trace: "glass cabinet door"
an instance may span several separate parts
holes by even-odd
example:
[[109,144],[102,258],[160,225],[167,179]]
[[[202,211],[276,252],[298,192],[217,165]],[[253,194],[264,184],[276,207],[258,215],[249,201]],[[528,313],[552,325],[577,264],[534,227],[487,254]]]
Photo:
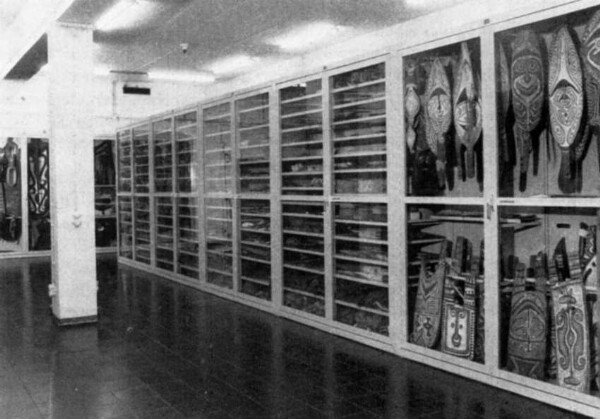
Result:
[[480,40],[477,38],[404,57],[404,93],[406,156],[406,178],[408,195],[416,196],[479,197],[483,195],[483,182],[484,176],[483,157],[481,79],[481,55]]
[[170,271],[174,271],[174,225],[173,202],[172,197],[155,197],[155,239],[156,267]]
[[135,251],[135,260],[142,263],[151,264],[151,241],[150,218],[150,202],[148,197],[134,197],[134,215],[135,225],[134,229]]
[[260,200],[242,199],[240,205],[240,226],[241,232],[240,247],[241,273],[240,278],[241,292],[262,299],[271,300],[271,277],[270,206],[270,200]]
[[280,113],[282,176],[282,195],[323,195],[323,156],[322,93],[321,80],[317,79],[292,86],[280,90]]
[[181,193],[189,193],[197,191],[199,178],[197,146],[198,138],[197,111],[193,111],[181,115],[175,116],[174,120],[175,128],[176,176],[177,185],[176,190]]
[[131,130],[126,130],[118,133],[118,163],[119,161],[118,170],[118,191],[126,193],[132,191],[132,149]]
[[119,256],[124,257],[129,259],[133,259],[133,222],[132,201],[131,197],[122,196],[118,198],[119,218]]
[[334,211],[334,319],[339,322],[379,334],[388,335],[389,317],[387,212],[387,204],[379,203],[335,203]]
[[499,257],[500,332],[499,348],[501,368],[529,378],[553,383],[570,390],[598,395],[598,388],[595,381],[594,356],[598,344],[595,333],[599,320],[597,301],[598,290],[597,253],[597,237],[600,215],[597,208],[545,207],[533,206],[501,206],[499,210],[499,224],[498,228],[500,240]]
[[173,146],[172,119],[170,118],[153,123],[153,136],[154,158],[154,191],[158,193],[163,192],[173,192]]
[[386,131],[385,62],[337,75],[332,77],[331,105],[332,125],[334,194],[383,194],[387,192],[386,176],[387,160]]
[[149,141],[150,137],[149,132],[149,127],[144,125],[133,129],[133,170],[134,192],[139,193],[146,193],[150,192],[149,167]]
[[408,341],[416,345],[480,363],[484,363],[484,250],[483,207],[479,206],[413,204],[407,206],[407,248],[408,332]]
[[200,271],[199,264],[199,217],[198,206],[196,198],[188,197],[176,197],[177,207],[177,232],[178,242],[177,251],[178,273],[194,279],[198,279]]
[[269,193],[270,187],[270,144],[269,121],[269,101],[268,92],[236,101],[236,112],[238,147],[238,169],[241,193]]
[[599,60],[596,51],[599,40],[597,8],[592,8],[556,18],[510,29],[497,33],[495,39],[498,141],[498,194],[504,197],[600,196],[600,184],[597,179],[600,170],[599,149],[600,108],[598,104]]
[[324,204],[317,202],[291,201],[284,201],[282,205],[283,263],[283,304],[288,307],[321,317],[325,317],[324,272],[325,267],[324,248]]
[[233,224],[233,219],[232,214],[233,208],[231,199],[215,198],[205,198],[206,236],[206,278],[207,282],[225,288],[233,289],[233,240],[232,236]]
[[204,181],[206,194],[217,193],[232,193],[232,156],[231,117],[231,108],[229,103],[223,104],[204,109]]

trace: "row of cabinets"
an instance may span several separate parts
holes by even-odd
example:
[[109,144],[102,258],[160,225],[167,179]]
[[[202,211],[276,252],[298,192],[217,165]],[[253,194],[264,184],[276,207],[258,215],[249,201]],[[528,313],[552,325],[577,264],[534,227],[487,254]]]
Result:
[[565,13],[536,21],[535,15],[493,29],[479,29],[390,55],[336,69],[158,117],[119,132],[119,249],[121,260],[152,268],[185,282],[365,342],[473,378],[516,391],[530,390],[532,397],[583,412],[599,412],[600,383],[596,358],[600,352],[597,254],[600,196],[598,139],[599,101],[595,42],[600,40],[600,9],[571,5]]

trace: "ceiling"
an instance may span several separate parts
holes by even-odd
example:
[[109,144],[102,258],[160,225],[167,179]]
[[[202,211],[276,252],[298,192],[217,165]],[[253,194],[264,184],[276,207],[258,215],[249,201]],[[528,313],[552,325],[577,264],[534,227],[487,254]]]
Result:
[[[331,43],[395,24],[427,13],[446,5],[453,5],[463,0],[236,0],[128,0],[151,4],[151,9],[145,19],[129,27],[108,31],[94,30],[95,64],[98,71],[201,73],[216,79],[232,78],[266,60],[270,61],[305,53]],[[74,0],[59,20],[64,22],[95,25],[99,18],[121,0]],[[39,51],[23,58],[11,71],[13,78],[28,78],[41,67],[39,60],[47,59],[47,54]],[[307,45],[287,48],[277,44],[283,34],[309,27],[309,33],[296,32],[297,37],[306,39],[316,34],[322,34]],[[19,12],[19,5],[26,0],[0,0],[0,27],[8,25]],[[238,57],[233,70],[219,67],[223,59]],[[43,49],[46,42],[37,42],[37,47]],[[187,44],[187,51],[183,53],[181,44]]]

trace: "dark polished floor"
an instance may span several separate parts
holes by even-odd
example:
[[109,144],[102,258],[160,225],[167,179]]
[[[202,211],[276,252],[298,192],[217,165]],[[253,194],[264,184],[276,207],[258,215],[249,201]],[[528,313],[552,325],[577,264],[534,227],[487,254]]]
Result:
[[99,295],[99,321],[97,325],[63,328],[55,327],[51,318],[47,293],[50,267],[48,259],[1,260],[0,267],[0,418],[143,418],[378,418],[563,418],[576,416],[533,401],[401,359],[395,356],[230,302],[124,267],[118,269],[114,257],[101,256],[98,263]]

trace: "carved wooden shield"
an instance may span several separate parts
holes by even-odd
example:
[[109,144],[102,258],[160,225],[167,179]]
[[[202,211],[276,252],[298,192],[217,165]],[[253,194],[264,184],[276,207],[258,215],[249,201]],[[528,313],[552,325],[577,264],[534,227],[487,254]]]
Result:
[[406,131],[407,143],[410,151],[413,151],[416,140],[416,133],[414,127],[416,117],[420,110],[420,99],[417,90],[417,62],[414,60],[407,60],[406,66],[405,77],[404,81],[405,85],[404,101],[406,122],[407,126]]
[[596,249],[596,240],[597,226],[589,226],[584,223],[581,223],[579,232],[580,236],[579,249],[579,255],[582,277],[585,285],[594,288],[598,288],[597,260]]
[[[516,269],[516,274],[512,296],[508,344],[508,369],[519,374],[538,379],[543,379],[546,354],[546,348],[547,328],[546,324],[547,308],[545,289],[546,278],[540,269],[536,266],[536,274],[541,276],[537,278],[535,291],[526,291],[525,286],[525,267],[521,262]],[[543,264],[541,260],[535,263]]]
[[579,130],[583,111],[583,84],[581,67],[578,54],[572,39],[566,26],[562,26],[554,36],[550,50],[549,59],[549,77],[548,82],[550,125],[554,139],[560,148],[562,154],[559,178],[559,186],[563,192],[574,192],[570,186],[572,157],[571,156],[571,147],[575,141],[576,136]]
[[508,140],[506,136],[506,119],[510,103],[510,94],[511,90],[510,79],[510,73],[505,51],[502,43],[498,42],[496,44],[496,63],[498,67],[497,92],[497,112],[500,143],[500,151],[505,162],[508,162],[510,158],[508,147]]
[[426,271],[426,262],[424,258],[422,260],[419,282],[416,300],[412,340],[414,343],[425,347],[432,348],[436,344],[439,337],[440,326],[442,310],[442,299],[447,268],[446,257],[446,244],[444,241],[440,255],[439,262],[433,275],[429,275]]
[[433,61],[427,81],[426,88],[426,110],[428,127],[427,138],[428,143],[432,151],[436,154],[437,160],[438,181],[441,188],[445,185],[445,164],[446,160],[445,145],[445,135],[448,131],[452,120],[452,112],[450,84],[444,67],[438,56]]
[[561,386],[585,393],[589,391],[590,370],[589,328],[585,306],[585,295],[582,281],[569,281],[552,286],[553,305],[556,333],[556,343],[558,374],[558,382]]
[[587,105],[588,121],[591,125],[600,126],[600,9],[593,14],[586,27],[582,39],[581,54],[582,52],[584,70],[586,74],[585,85],[587,100]]
[[465,279],[465,288],[463,302],[463,306],[454,301],[454,295],[455,291],[452,279],[446,278],[444,290],[442,337],[442,351],[455,356],[473,359],[474,352],[475,322],[475,281],[476,275],[469,274]]
[[[531,133],[541,122],[544,97],[544,69],[539,41],[536,33],[528,28],[517,33],[516,37],[511,44],[513,53],[511,67],[512,101],[516,125],[516,137],[519,145],[520,163],[520,172],[525,175],[528,171],[529,155],[532,149]],[[523,180],[520,185],[520,191],[526,190]]]
[[570,271],[568,261],[568,256],[566,248],[566,242],[564,236],[557,244],[554,251],[553,258],[557,277],[559,282],[566,281],[564,280],[570,279]]
[[458,65],[453,97],[454,124],[458,140],[467,148],[466,171],[467,177],[471,178],[475,176],[473,149],[481,134],[482,128],[482,124],[481,105],[479,95],[479,86],[473,71],[468,44],[464,41],[461,45],[461,53]]

